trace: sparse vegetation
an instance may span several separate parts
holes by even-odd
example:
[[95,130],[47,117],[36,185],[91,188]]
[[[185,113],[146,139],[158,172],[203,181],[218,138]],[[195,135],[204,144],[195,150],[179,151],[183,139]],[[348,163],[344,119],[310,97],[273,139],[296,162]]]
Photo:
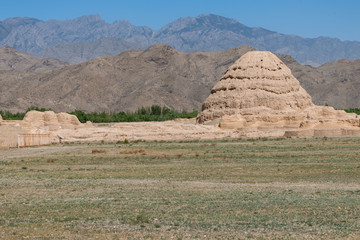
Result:
[[318,138],[310,139],[260,138],[252,141],[238,140],[159,142],[103,143],[72,143],[65,145],[31,148],[0,150],[0,239],[44,238],[59,239],[285,239],[360,239],[360,187],[359,138]]
[[[166,107],[161,107],[157,105],[154,105],[150,107],[143,107],[139,108],[136,112],[130,113],[132,112],[124,113],[126,112],[110,113],[103,112],[99,113],[97,112],[87,113],[81,110],[76,110],[69,113],[76,115],[81,123],[85,123],[86,121],[90,121],[96,123],[121,122],[129,122],[152,121],[161,121],[172,120],[178,118],[194,118],[198,115],[198,111],[189,112],[183,111],[181,113]],[[13,113],[9,111],[4,111],[0,110],[0,114],[4,120],[22,120],[27,112],[32,110],[43,111],[41,112],[47,111],[52,109],[33,107],[29,107],[25,112],[21,112]],[[360,115],[360,108],[350,108],[344,110],[349,113],[355,113]]]
[[[152,121],[161,121],[172,120],[178,118],[192,118],[197,117],[198,111],[188,112],[184,111],[180,113],[174,110],[170,109],[166,107],[161,107],[157,105],[154,105],[150,107],[143,107],[139,108],[136,112],[130,113],[132,112],[124,113],[126,112],[110,113],[103,112],[99,113],[97,112],[87,113],[81,110],[76,110],[69,113],[76,115],[81,123],[85,123],[86,121],[90,121],[96,123],[121,122],[129,122]],[[4,120],[22,120],[27,112],[31,110],[46,111],[51,109],[40,108],[32,107],[21,113],[12,113],[9,111],[0,111],[0,113]]]
[[22,120],[27,112],[28,112],[32,110],[40,111],[42,112],[47,111],[52,109],[42,108],[40,108],[32,106],[33,107],[28,108],[25,112],[21,112],[13,113],[9,111],[5,110],[7,111],[0,110],[0,114],[4,120]]
[[86,121],[90,121],[95,123],[118,122],[128,122],[151,121],[161,121],[172,120],[178,118],[193,118],[197,116],[198,112],[195,110],[191,113],[184,111],[180,113],[170,109],[166,107],[161,107],[157,105],[154,105],[150,107],[143,107],[139,108],[136,112],[132,113],[118,112],[120,113],[104,113],[106,112],[99,113],[95,112],[91,113],[86,113],[83,111],[79,110],[69,113],[76,115],[81,123],[85,123]]
[[102,149],[92,149],[92,151],[91,152],[95,154],[98,153],[106,153],[106,150]]
[[346,112],[351,113],[355,113],[359,115],[360,115],[360,108],[348,108],[350,109],[345,109]]

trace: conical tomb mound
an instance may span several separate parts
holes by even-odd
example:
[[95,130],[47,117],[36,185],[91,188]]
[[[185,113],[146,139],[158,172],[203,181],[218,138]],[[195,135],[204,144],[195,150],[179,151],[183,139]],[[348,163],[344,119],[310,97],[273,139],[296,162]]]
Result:
[[346,113],[342,110],[336,110],[332,107],[318,106],[314,105],[309,94],[301,87],[299,82],[292,74],[290,69],[278,58],[270,52],[262,51],[252,51],[245,54],[230,67],[212,90],[210,96],[204,101],[201,112],[196,119],[198,123],[218,124],[222,129],[239,129],[239,136],[251,137],[258,136],[289,136],[302,137],[325,136],[360,136],[359,119],[356,114]]
[[202,110],[197,119],[198,123],[203,123],[227,115],[234,115],[236,114],[249,115],[268,112],[275,112],[279,113],[284,112],[301,110],[314,105],[309,94],[301,87],[299,81],[292,75],[291,71],[277,56],[270,52],[264,51],[251,51],[244,55],[231,66],[220,80],[213,88],[210,95],[204,102],[202,106]]

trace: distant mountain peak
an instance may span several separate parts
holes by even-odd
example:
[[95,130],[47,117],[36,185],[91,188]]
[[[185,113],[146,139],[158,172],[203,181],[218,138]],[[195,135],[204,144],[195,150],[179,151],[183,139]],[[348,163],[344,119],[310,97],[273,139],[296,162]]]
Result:
[[235,23],[238,23],[238,21],[232,18],[225,17],[220,15],[212,14],[202,14],[198,16],[195,18],[200,19],[208,19],[218,21],[223,21]]
[[102,17],[98,14],[93,14],[95,15],[87,15],[79,17],[73,20],[82,21],[89,22],[104,21],[100,18]]
[[195,28],[203,27],[220,28],[230,24],[237,24],[238,26],[245,27],[245,25],[241,24],[237,21],[233,19],[213,14],[203,14],[196,17],[190,17],[180,18],[166,25],[158,31],[160,32],[167,29],[171,29],[170,28],[174,31],[180,31],[183,29],[189,29],[190,27]]

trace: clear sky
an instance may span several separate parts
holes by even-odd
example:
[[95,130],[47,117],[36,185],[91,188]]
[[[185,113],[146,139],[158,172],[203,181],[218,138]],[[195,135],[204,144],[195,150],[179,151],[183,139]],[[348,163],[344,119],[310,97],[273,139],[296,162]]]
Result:
[[166,24],[179,18],[189,16],[193,17],[203,14],[211,13],[234,19],[250,27],[260,27],[286,34],[292,34],[311,38],[321,36],[335,37],[344,40],[355,40],[360,41],[360,0],[0,0],[0,20],[12,17],[31,17],[43,20],[56,19],[60,20],[69,19],[92,14],[99,14],[107,22],[111,23],[117,20],[127,20],[138,26],[148,26],[155,30],[157,30]]

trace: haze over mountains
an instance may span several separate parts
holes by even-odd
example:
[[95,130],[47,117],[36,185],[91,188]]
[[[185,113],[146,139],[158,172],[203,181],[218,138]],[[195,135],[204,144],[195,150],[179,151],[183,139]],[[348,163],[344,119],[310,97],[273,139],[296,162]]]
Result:
[[57,58],[63,61],[77,63],[105,55],[115,55],[127,49],[145,49],[151,45],[160,43],[168,44],[177,50],[185,52],[204,51],[216,51],[223,50],[244,45],[248,45],[258,50],[267,50],[277,53],[290,55],[300,63],[318,65],[344,58],[351,59],[360,58],[360,41],[343,41],[333,38],[321,37],[310,39],[292,35],[287,35],[260,28],[250,28],[232,19],[214,15],[201,15],[197,17],[181,18],[156,31],[148,27],[135,26],[127,21],[118,21],[110,24],[105,22],[97,15],[92,15],[71,20],[63,21],[54,20],[46,21],[30,18],[11,18],[0,22],[0,46],[9,46],[38,57]]
[[[172,108],[180,111],[184,110],[191,111],[195,109],[200,110],[202,102],[210,93],[211,89],[224,73],[229,66],[245,53],[254,49],[248,46],[244,46],[217,52],[202,52],[188,53],[180,52],[167,45],[156,45],[144,50],[130,50],[113,57],[101,57],[81,64],[69,65],[60,62],[51,64],[46,60],[34,58],[9,47],[0,48],[0,54],[2,58],[0,66],[0,110],[23,111],[32,106],[51,108],[55,111],[71,111],[75,110],[116,112],[121,111],[133,111],[140,107],[155,104]],[[358,93],[360,86],[360,60],[341,60],[326,64],[316,68],[299,64],[291,57],[287,55],[279,55],[280,59],[291,69],[293,74],[312,97],[314,103],[318,105],[328,104],[337,108],[360,107],[360,97]]]

